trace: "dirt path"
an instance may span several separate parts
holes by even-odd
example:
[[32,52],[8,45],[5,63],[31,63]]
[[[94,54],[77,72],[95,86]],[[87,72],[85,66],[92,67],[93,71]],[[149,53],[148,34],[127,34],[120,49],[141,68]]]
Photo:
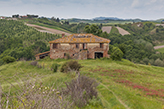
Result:
[[113,91],[107,88],[109,87],[105,86],[105,85],[101,83],[101,85],[102,85],[107,89],[109,90],[108,91],[112,92],[113,94],[116,98],[126,109],[130,109],[122,100],[118,98],[118,97]]
[[28,26],[34,27],[36,29],[41,32],[45,32],[55,34],[63,34],[63,33],[67,36],[72,35],[69,33],[58,30],[45,27],[32,24],[25,24]]
[[102,26],[102,31],[105,32],[107,32],[109,34],[111,32],[112,26],[104,26],[103,28]]
[[116,27],[121,35],[129,35],[131,34],[127,31],[119,27]]
[[[103,83],[99,82],[100,84],[104,86],[107,90],[113,93],[113,94],[116,98],[126,109],[131,109],[120,99],[119,99],[117,95],[105,85]],[[106,100],[106,102],[107,102],[107,101]]]
[[155,46],[154,49],[164,48],[164,45],[160,45],[162,46]]

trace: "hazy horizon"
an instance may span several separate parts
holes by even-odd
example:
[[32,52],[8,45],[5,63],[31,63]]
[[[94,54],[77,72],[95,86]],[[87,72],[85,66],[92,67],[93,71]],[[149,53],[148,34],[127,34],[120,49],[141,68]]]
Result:
[[14,14],[24,15],[29,14],[35,14],[41,16],[49,17],[50,18],[54,16],[55,17],[63,18],[65,19],[72,18],[91,19],[97,17],[115,17],[123,19],[135,19],[137,18],[145,20],[155,20],[159,19],[164,18],[164,4],[164,0],[143,0],[145,1],[137,0],[114,0],[116,1],[108,0],[85,0],[81,1],[73,0],[62,0],[64,1],[56,0],[27,0],[29,1],[21,0],[0,0],[0,16],[10,16],[10,17]]

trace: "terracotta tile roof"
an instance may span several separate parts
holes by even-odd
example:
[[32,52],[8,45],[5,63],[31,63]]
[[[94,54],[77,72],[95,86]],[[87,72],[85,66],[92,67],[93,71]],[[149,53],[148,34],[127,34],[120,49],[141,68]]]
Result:
[[53,41],[48,42],[50,43],[110,43],[110,41],[111,40],[107,39],[93,35],[94,34],[73,34],[71,35],[70,35],[66,37],[60,38]]
[[49,53],[50,53],[50,51],[45,52],[34,55],[37,56],[44,54]]

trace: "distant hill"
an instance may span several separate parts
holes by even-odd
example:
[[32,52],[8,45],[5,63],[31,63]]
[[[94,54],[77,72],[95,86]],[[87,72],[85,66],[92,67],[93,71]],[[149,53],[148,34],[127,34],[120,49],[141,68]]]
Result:
[[129,23],[138,22],[142,22],[146,20],[138,19],[125,19],[114,17],[96,17],[92,19],[83,19],[77,18],[65,19],[61,19],[64,20],[69,21],[71,23],[96,23],[111,24],[122,24]]
[[93,18],[93,20],[125,20],[123,19],[118,18],[116,17],[95,17],[97,18]]
[[159,22],[160,22],[164,21],[164,19],[158,19],[154,21]]

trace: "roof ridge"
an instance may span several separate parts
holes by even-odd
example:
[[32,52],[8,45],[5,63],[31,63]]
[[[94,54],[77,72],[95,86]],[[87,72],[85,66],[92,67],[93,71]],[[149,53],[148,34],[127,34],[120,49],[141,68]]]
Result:
[[[86,33],[87,34],[81,33],[77,34],[72,34],[66,37],[64,37],[51,41],[48,42],[51,43],[110,43],[110,40],[105,38],[100,37],[95,35]],[[76,36],[78,37],[73,37]]]

